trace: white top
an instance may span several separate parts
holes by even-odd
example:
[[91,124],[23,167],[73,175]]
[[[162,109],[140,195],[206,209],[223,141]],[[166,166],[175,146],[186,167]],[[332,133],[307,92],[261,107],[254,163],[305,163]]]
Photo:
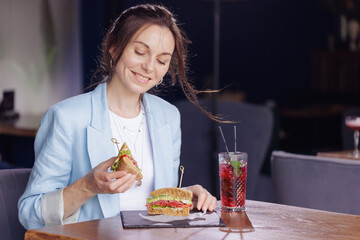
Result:
[[[135,183],[131,188],[124,193],[119,193],[120,203],[120,210],[145,210],[146,198],[148,198],[150,193],[154,190],[154,167],[152,150],[150,137],[146,117],[143,110],[141,110],[139,115],[134,118],[123,118],[110,111],[109,110],[112,133],[112,136],[120,143],[119,146],[120,149],[124,141],[125,141],[130,149],[133,156],[137,162],[139,167],[142,171],[143,178],[141,186],[139,186]],[[115,156],[119,153],[115,143],[114,146]]]

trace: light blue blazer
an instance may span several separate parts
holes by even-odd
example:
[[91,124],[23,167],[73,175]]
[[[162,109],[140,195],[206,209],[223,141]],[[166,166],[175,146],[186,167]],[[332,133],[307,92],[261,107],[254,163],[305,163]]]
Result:
[[[25,191],[19,200],[19,220],[26,229],[43,227],[44,223],[41,216],[41,198],[43,194],[63,188],[74,182],[85,175],[92,169],[102,162],[114,156],[114,145],[111,141],[112,133],[110,125],[109,110],[106,95],[106,83],[101,83],[94,91],[67,99],[51,107],[43,116],[35,141],[35,162]],[[154,188],[175,187],[178,183],[178,172],[181,140],[180,115],[176,107],[158,97],[145,93],[142,97],[149,129],[154,161]],[[78,222],[119,215],[119,194],[98,194],[92,198],[81,207]]]

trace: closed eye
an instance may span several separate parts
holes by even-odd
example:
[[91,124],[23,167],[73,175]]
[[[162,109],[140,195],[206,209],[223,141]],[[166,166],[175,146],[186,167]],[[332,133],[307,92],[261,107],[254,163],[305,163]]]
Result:
[[134,50],[136,54],[137,54],[141,56],[145,55],[145,54],[136,50]]
[[157,60],[160,64],[165,65],[166,63],[162,61],[158,60]]

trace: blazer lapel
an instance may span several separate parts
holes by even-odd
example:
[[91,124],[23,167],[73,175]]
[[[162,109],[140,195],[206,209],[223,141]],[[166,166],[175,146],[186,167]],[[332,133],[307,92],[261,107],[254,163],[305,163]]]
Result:
[[[94,168],[102,162],[116,155],[113,144],[111,141],[112,135],[110,124],[108,105],[106,95],[106,83],[101,84],[93,91],[91,99],[92,113],[91,122],[87,129],[87,140],[88,152],[92,168]],[[99,201],[104,217],[109,217],[114,216],[114,212],[119,213],[119,198],[118,194],[97,194]]]

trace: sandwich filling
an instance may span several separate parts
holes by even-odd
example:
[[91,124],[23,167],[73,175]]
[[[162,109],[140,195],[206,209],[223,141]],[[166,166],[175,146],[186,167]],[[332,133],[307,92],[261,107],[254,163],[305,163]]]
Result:
[[190,198],[181,198],[175,197],[168,195],[161,195],[157,196],[154,196],[150,198],[147,198],[146,203],[147,203],[146,206],[148,207],[152,207],[153,209],[160,208],[189,208],[192,206],[192,202]]
[[118,157],[114,163],[111,167],[111,168],[113,171],[117,171],[117,169],[120,163],[120,159],[123,159],[121,158],[126,157],[131,160],[131,161],[136,168],[140,171],[142,170],[138,167],[138,165],[136,161],[133,157],[129,148],[125,148],[125,149],[119,151]]

